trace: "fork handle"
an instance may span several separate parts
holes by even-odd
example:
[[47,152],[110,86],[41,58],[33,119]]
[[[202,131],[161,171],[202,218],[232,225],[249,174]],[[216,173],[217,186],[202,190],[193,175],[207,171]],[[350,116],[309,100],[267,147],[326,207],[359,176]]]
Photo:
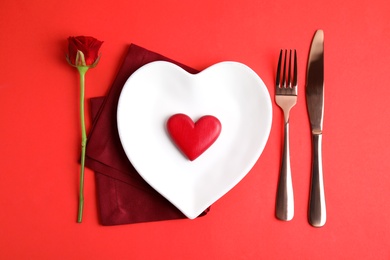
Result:
[[312,163],[312,169],[311,182],[309,204],[309,213],[308,215],[310,224],[315,227],[321,227],[325,224],[326,220],[326,210],[325,197],[323,176],[322,159],[322,134],[312,134],[312,156],[313,154]]
[[290,162],[289,143],[289,121],[287,120],[284,125],[284,144],[280,171],[277,191],[276,208],[276,217],[281,220],[288,221],[292,219],[294,215],[294,201],[292,181],[291,172]]

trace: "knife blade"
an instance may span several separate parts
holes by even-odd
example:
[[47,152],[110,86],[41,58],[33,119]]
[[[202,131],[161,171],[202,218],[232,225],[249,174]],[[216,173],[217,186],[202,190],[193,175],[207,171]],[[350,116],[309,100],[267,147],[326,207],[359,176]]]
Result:
[[308,61],[306,85],[306,101],[311,129],[312,143],[312,159],[311,178],[309,204],[308,219],[310,224],[315,227],[322,227],[326,221],[326,208],[324,186],[322,160],[322,138],[324,109],[324,32],[321,30],[317,30],[313,38]]

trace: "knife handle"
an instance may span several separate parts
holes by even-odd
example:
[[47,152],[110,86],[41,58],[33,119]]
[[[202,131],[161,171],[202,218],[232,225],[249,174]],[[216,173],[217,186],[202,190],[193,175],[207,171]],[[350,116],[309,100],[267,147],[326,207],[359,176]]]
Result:
[[326,220],[326,210],[325,197],[323,176],[322,159],[322,134],[312,134],[312,156],[313,154],[312,163],[312,169],[311,182],[309,204],[309,222],[312,226],[317,227],[321,227],[325,224]]
[[292,219],[294,215],[294,201],[292,181],[291,172],[290,162],[289,141],[289,122],[287,121],[284,126],[284,143],[282,159],[279,178],[277,191],[276,206],[276,217],[281,220],[288,221]]

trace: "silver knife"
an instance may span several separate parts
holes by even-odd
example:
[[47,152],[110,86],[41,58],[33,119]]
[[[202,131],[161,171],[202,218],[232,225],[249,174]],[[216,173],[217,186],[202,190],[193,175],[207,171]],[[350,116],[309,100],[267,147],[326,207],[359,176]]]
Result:
[[326,210],[322,163],[322,137],[324,108],[324,34],[322,30],[317,30],[312,41],[309,57],[307,70],[306,89],[306,100],[310,123],[312,136],[312,166],[310,192],[308,219],[310,224],[315,227],[322,227],[326,221]]

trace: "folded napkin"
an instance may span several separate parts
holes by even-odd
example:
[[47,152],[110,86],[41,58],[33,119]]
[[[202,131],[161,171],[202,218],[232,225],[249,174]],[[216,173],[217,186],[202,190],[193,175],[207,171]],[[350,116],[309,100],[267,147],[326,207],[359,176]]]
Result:
[[[118,134],[116,117],[118,100],[123,86],[130,75],[139,68],[148,63],[155,61],[168,61],[180,66],[190,73],[197,73],[197,71],[163,56],[145,49],[131,43],[122,65],[106,97],[102,98],[95,98],[91,99],[91,110],[93,118],[93,122],[91,130],[89,134],[86,150],[86,166],[95,172],[98,207],[100,221],[102,225],[116,225],[186,218],[180,211],[144,181],[132,166],[124,152]],[[202,216],[208,213],[208,209],[200,215]]]

